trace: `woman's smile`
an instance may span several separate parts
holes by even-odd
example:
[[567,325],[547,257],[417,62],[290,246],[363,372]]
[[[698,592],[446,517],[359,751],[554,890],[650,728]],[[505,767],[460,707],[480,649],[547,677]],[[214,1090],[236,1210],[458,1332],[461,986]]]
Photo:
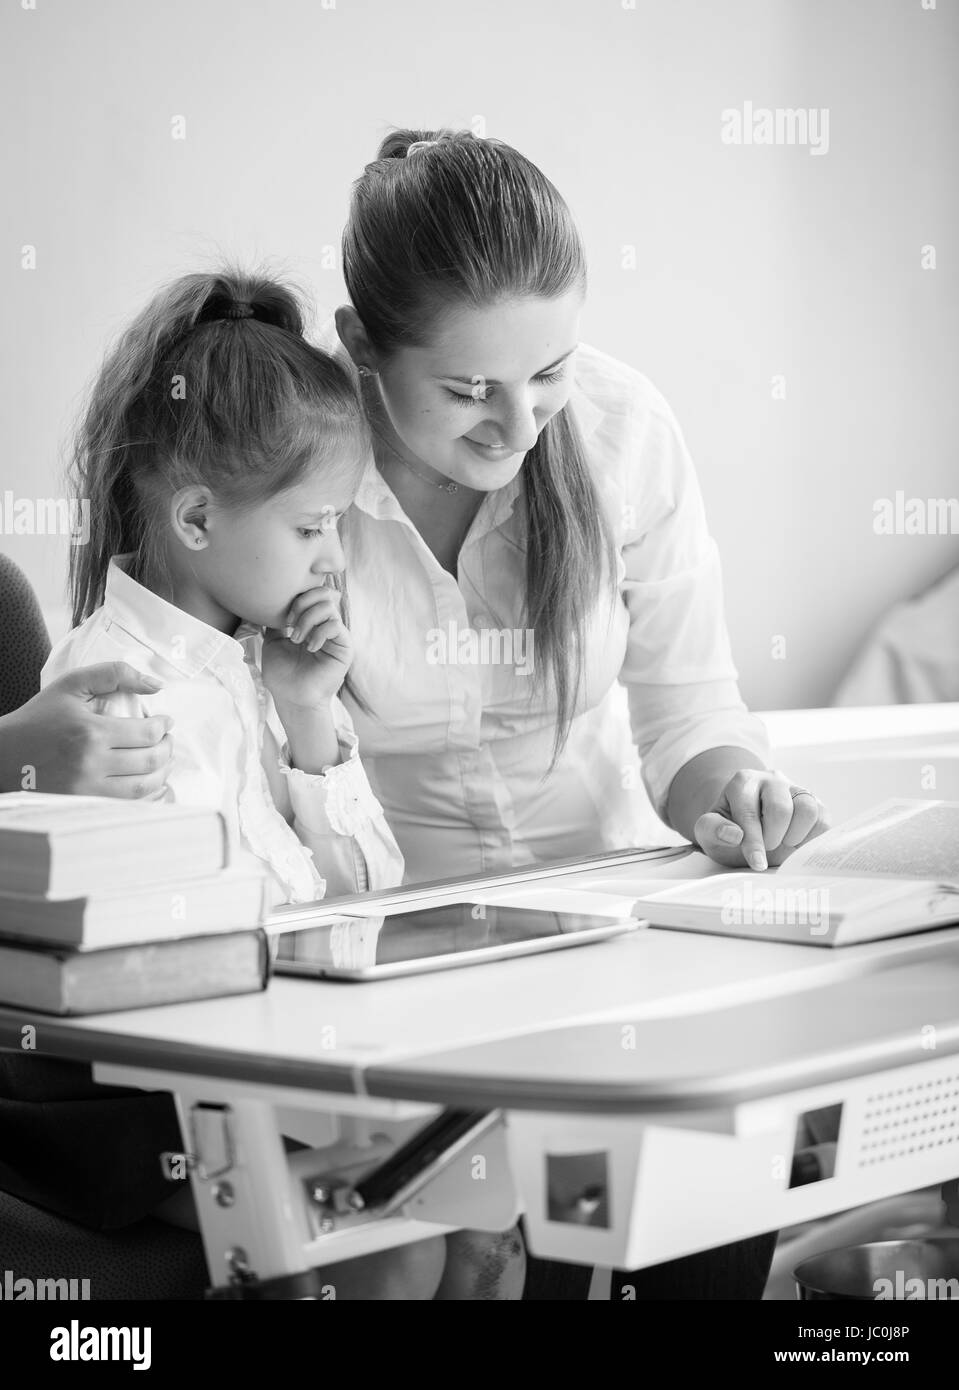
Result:
[[513,456],[508,446],[501,444],[487,444],[463,435],[464,442],[468,444],[482,457],[500,460]]

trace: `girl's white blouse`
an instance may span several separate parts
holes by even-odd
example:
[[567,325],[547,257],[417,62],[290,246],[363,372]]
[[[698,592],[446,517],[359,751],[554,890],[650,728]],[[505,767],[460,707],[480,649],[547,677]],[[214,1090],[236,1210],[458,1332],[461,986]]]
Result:
[[43,686],[75,668],[118,659],[164,682],[156,696],[119,692],[99,698],[93,703],[100,712],[119,716],[172,715],[173,758],[164,797],[168,802],[217,809],[224,815],[236,862],[254,856],[267,871],[272,906],[397,885],[404,874],[402,857],[364,773],[348,713],[335,697],[331,709],[342,761],[317,775],[291,767],[287,738],[260,674],[261,630],[244,622],[232,638],[162,599],[128,576],[129,555],[110,560],[103,605],[54,647],[40,675]]
[[[372,713],[344,696],[356,729],[367,774],[405,857],[408,882],[483,871],[646,843],[677,843],[681,837],[664,827],[665,805],[672,777],[695,755],[719,745],[737,746],[767,761],[767,731],[741,700],[723,612],[721,572],[717,548],[707,529],[700,489],[679,425],[663,396],[641,373],[587,345],[577,350],[569,407],[579,426],[597,490],[614,532],[618,557],[617,594],[598,606],[587,632],[585,679],[568,745],[548,777],[555,725],[555,693],[531,693],[536,634],[524,632],[526,535],[522,471],[508,486],[486,495],[461,548],[455,579],[432,555],[370,457],[355,502],[341,526],[347,561],[348,618],[357,651],[351,675]],[[328,322],[319,340],[353,372],[352,364]]]

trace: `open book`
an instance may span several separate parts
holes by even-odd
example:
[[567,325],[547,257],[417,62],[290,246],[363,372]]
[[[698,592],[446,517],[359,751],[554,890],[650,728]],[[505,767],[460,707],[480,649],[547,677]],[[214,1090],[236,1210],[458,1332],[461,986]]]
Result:
[[654,926],[811,945],[839,946],[907,934],[959,922],[959,801],[888,800],[797,848],[780,869],[764,873],[725,873],[675,885],[638,898],[634,910]]

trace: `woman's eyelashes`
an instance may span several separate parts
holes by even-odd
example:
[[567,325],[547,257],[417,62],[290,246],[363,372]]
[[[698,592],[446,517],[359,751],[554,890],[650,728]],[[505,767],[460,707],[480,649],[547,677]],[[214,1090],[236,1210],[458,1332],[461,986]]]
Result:
[[[445,388],[449,396],[460,405],[468,407],[489,401],[493,393],[493,387],[477,387],[470,394],[464,395],[449,388]],[[542,384],[554,384],[562,381],[566,371],[562,368],[551,373],[535,377],[535,381]]]
[[339,522],[343,514],[340,513],[325,521],[316,527],[298,527],[298,532],[303,539],[313,539],[336,530]]

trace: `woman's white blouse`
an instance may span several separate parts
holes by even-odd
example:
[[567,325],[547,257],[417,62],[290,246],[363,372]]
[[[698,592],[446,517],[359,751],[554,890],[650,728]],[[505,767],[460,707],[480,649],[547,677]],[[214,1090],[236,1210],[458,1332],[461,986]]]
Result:
[[117,556],[110,561],[103,605],[54,647],[41,673],[43,687],[70,670],[100,662],[121,660],[164,683],[156,696],[117,692],[94,701],[99,712],[123,716],[166,714],[173,717],[173,757],[164,800],[222,811],[237,860],[252,854],[267,868],[273,905],[394,886],[403,880],[403,859],[360,763],[350,717],[337,698],[330,703],[342,761],[317,775],[291,767],[288,743],[271,696],[260,678],[261,629],[243,623],[232,638],[158,597],[125,573],[131,556]]
[[[651,817],[641,782],[661,819],[672,779],[686,761],[722,744],[739,747],[767,760],[767,730],[741,701],[724,618],[719,556],[707,528],[698,482],[681,431],[666,400],[642,374],[589,346],[579,346],[569,405],[583,437],[590,468],[616,538],[618,594],[598,606],[588,627],[584,682],[568,744],[549,777],[556,715],[555,692],[531,693],[536,634],[523,631],[526,539],[522,475],[485,497],[461,548],[456,578],[440,567],[370,458],[354,503],[341,526],[347,561],[348,618],[357,651],[351,675],[371,714],[346,697],[371,785],[405,856],[407,881],[438,878],[647,843],[675,843],[681,838]],[[353,369],[330,323],[319,341]]]

